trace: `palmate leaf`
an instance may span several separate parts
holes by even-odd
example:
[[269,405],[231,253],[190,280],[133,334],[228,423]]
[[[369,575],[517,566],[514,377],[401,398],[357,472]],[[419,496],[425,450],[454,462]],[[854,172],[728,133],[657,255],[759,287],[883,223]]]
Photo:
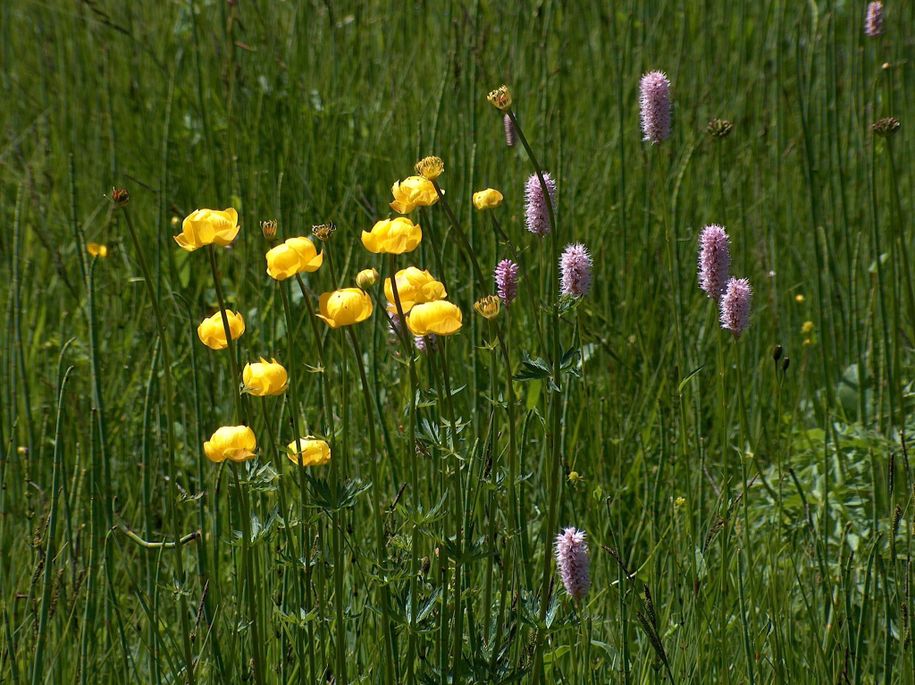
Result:
[[358,497],[372,487],[372,482],[365,482],[360,479],[349,479],[334,488],[327,480],[313,477],[306,473],[305,477],[311,487],[314,506],[327,513],[331,513],[354,507]]

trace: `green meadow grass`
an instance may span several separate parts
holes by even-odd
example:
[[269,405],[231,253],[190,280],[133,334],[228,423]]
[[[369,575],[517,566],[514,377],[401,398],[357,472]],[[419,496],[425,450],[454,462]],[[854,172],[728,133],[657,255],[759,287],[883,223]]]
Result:
[[[392,2],[22,0],[0,3],[0,199],[3,326],[0,330],[0,681],[12,683],[663,683],[913,683],[913,471],[906,438],[915,431],[914,147],[915,3],[886,0],[886,35],[864,37],[864,1]],[[391,336],[383,310],[349,330],[332,330],[309,314],[320,293],[351,285],[358,270],[374,266],[388,276],[393,262],[363,249],[360,233],[389,215],[390,186],[429,153],[444,158],[443,202],[412,214],[425,230],[421,247],[395,262],[432,270],[464,313],[464,329],[428,354]],[[709,223],[727,226],[734,272],[755,287],[750,328],[737,340],[718,326],[715,305],[696,286],[696,236]],[[195,329],[223,300],[248,323],[234,350],[239,364],[274,356],[288,368],[292,387],[278,398],[240,396],[228,353],[203,347]],[[485,96],[504,81],[534,155],[558,182],[556,231],[543,240],[524,230],[524,183],[535,169],[523,146],[505,147],[501,117]],[[334,221],[321,270],[280,284],[266,276],[260,221],[276,218],[282,240]],[[172,239],[191,210],[233,206],[242,229],[231,249],[181,251]],[[652,68],[667,71],[674,91],[673,135],[657,147],[641,142],[638,79]],[[587,531],[592,587],[580,604],[565,594],[552,560],[554,535],[567,525]],[[594,258],[594,287],[584,299],[557,303],[556,254],[569,242],[586,243]],[[201,445],[218,427],[245,422],[256,431],[259,456],[243,464],[209,463]],[[474,300],[492,293],[491,268],[507,256],[523,265],[519,300],[491,323],[473,312]],[[325,437],[333,447],[331,465],[303,470],[281,453],[297,432]],[[471,193],[487,186],[501,189],[506,201],[489,213],[473,210]],[[894,137],[877,137],[870,126],[887,115],[902,122]],[[719,140],[705,131],[712,117],[734,122],[731,134]],[[108,259],[91,259],[84,245],[107,243]],[[113,186],[130,191],[126,207],[111,203]]]

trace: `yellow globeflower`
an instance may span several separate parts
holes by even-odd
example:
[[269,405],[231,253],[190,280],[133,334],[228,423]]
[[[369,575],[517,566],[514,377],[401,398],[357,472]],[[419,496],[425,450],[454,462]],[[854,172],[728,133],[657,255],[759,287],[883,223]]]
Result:
[[327,442],[323,440],[313,438],[309,436],[289,443],[287,447],[287,457],[294,463],[298,465],[300,457],[302,466],[319,466],[327,464],[330,460],[331,456],[330,448]]
[[425,336],[431,334],[446,336],[454,334],[462,328],[462,311],[455,305],[442,299],[438,301],[415,305],[406,319],[409,330],[415,336]]
[[363,231],[361,239],[365,248],[373,253],[400,254],[413,251],[420,243],[422,239],[422,230],[420,226],[413,223],[408,217],[397,217],[393,219],[387,219],[376,222],[370,232]]
[[273,358],[269,363],[261,357],[259,362],[246,364],[243,373],[244,391],[252,395],[262,397],[282,394],[288,388],[288,377],[286,369]]
[[[421,270],[413,265],[397,272],[395,277],[398,295],[404,314],[408,313],[414,305],[443,299],[448,296],[443,284],[435,279],[427,270]],[[384,284],[384,290],[387,301],[391,304],[389,308],[392,312],[396,312],[396,304],[390,277],[386,278]]]
[[[224,326],[220,311],[203,320],[198,327],[197,331],[199,339],[208,347],[214,350],[226,349],[228,345],[226,339]],[[238,339],[245,332],[245,323],[241,314],[229,310],[225,310],[232,340]]]
[[435,181],[444,171],[444,164],[442,159],[436,156],[427,156],[416,163],[415,168],[416,172],[421,176],[430,181]]
[[484,210],[500,206],[503,200],[503,196],[501,192],[495,189],[488,188],[481,191],[475,192],[472,197],[473,205],[479,210]]
[[239,231],[237,211],[232,207],[224,210],[198,209],[184,219],[182,226],[182,233],[173,237],[180,247],[189,252],[211,244],[223,246],[230,244],[236,237]]
[[236,426],[225,426],[218,428],[209,441],[205,441],[203,445],[206,457],[213,462],[219,463],[228,460],[235,462],[241,462],[254,458],[257,445],[255,435],[251,428],[243,425]]
[[365,320],[372,314],[373,307],[371,298],[362,290],[358,288],[345,288],[337,291],[323,293],[319,300],[319,314],[316,315],[333,328],[337,328],[355,324]]
[[366,289],[375,285],[380,275],[376,268],[362,269],[357,275],[355,279],[356,283],[359,288]]
[[288,239],[283,243],[272,248],[266,253],[267,273],[273,278],[281,281],[303,272],[313,272],[318,270],[323,262],[323,252],[319,254],[311,240],[304,237],[295,237]]
[[394,199],[389,206],[395,211],[401,214],[406,214],[414,211],[417,206],[430,206],[435,204],[439,198],[437,191],[431,181],[421,176],[410,176],[402,181],[395,182],[391,189]]
[[94,257],[105,258],[108,256],[108,247],[104,244],[90,242],[86,244],[86,249],[89,254]]

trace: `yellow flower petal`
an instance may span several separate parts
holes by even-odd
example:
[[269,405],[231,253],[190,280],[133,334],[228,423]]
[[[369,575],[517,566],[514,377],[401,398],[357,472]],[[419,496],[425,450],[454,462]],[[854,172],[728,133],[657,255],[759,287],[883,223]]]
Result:
[[305,437],[287,444],[287,456],[294,464],[299,465],[301,458],[301,465],[306,467],[313,466],[319,466],[327,464],[331,458],[331,449],[326,441],[317,439],[310,437]]
[[239,231],[237,211],[233,208],[223,210],[201,209],[196,210],[185,218],[182,224],[182,233],[173,237],[179,246],[188,251],[192,251],[211,244],[223,246],[230,244],[236,238]]
[[445,300],[439,300],[414,306],[406,320],[409,329],[414,336],[425,336],[431,334],[446,336],[452,335],[460,330],[462,326],[462,314],[460,309],[455,305]]
[[[435,279],[427,270],[421,270],[413,265],[397,272],[395,276],[398,294],[404,314],[408,313],[414,305],[427,302],[443,299],[448,296],[443,284]],[[396,304],[391,279],[386,277],[384,284],[384,290],[387,301],[391,304],[389,308],[392,312],[396,312]]]
[[475,192],[472,197],[473,205],[479,210],[484,210],[497,207],[503,202],[503,194],[497,190],[490,188],[481,191]]
[[373,306],[371,298],[362,290],[358,288],[345,288],[337,291],[323,293],[319,299],[319,312],[318,316],[333,328],[337,328],[355,324],[365,320],[372,314]]
[[380,220],[375,224],[370,232],[362,231],[362,241],[367,250],[374,253],[399,254],[413,251],[420,243],[422,239],[422,228],[405,217],[397,217],[393,219]]
[[[199,339],[209,348],[215,350],[226,349],[228,345],[226,340],[225,329],[222,319],[221,313],[217,311],[216,313],[202,321],[198,327],[197,331]],[[245,323],[241,314],[226,309],[226,314],[229,324],[230,333],[233,340],[239,339],[245,330]]]
[[243,425],[236,426],[223,426],[216,430],[209,440],[204,442],[203,446],[206,457],[211,461],[218,463],[228,460],[238,462],[253,458],[257,447],[256,438],[251,428]]
[[288,386],[288,375],[286,369],[274,359],[269,362],[261,358],[259,362],[246,364],[243,373],[244,390],[249,394],[261,397],[283,394]]

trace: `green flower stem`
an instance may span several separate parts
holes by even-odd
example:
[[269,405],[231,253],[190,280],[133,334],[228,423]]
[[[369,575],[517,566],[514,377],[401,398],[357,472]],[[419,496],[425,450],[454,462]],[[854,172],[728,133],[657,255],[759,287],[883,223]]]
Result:
[[229,354],[232,377],[231,392],[235,407],[235,419],[247,425],[242,398],[238,388],[241,381],[236,354],[235,342],[232,337],[226,309],[226,304],[216,261],[215,247],[210,245],[207,250],[210,265],[225,335],[227,343],[227,350]]
[[[173,413],[174,397],[170,346],[166,335],[166,327],[156,294],[155,286],[145,258],[144,247],[141,243],[132,222],[129,211],[124,206],[122,210],[148,294],[161,344],[164,386],[164,407],[167,441],[166,460],[169,471],[174,476],[169,478],[170,490],[168,500],[168,508],[176,538],[181,536],[181,527],[176,504],[179,496],[175,477],[176,471],[174,461],[177,450],[177,443],[174,432],[175,423]],[[190,641],[190,628],[186,593],[180,592],[179,597],[179,611],[186,676],[190,685],[195,682],[194,665]],[[179,548],[175,554],[178,582],[183,584],[186,579],[183,556]]]

